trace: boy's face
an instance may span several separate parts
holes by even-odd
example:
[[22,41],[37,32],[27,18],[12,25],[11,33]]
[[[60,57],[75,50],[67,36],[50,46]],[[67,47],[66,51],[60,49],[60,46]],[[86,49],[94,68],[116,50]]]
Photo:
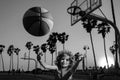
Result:
[[62,68],[65,68],[69,66],[70,62],[70,57],[67,55],[66,55],[61,59],[61,63],[60,61]]

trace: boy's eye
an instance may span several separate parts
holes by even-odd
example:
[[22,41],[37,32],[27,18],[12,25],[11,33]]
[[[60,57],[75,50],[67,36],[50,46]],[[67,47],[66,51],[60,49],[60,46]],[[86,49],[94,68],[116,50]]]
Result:
[[69,59],[66,59],[66,61],[69,61]]
[[69,61],[71,59],[61,59],[64,60]]

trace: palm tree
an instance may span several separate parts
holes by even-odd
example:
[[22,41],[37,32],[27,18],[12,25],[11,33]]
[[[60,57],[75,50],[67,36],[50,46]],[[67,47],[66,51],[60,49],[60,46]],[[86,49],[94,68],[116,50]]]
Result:
[[95,54],[93,42],[92,35],[91,30],[92,32],[92,29],[96,27],[97,23],[97,21],[93,19],[86,19],[88,18],[84,19],[82,24],[85,29],[86,29],[87,33],[91,34],[90,35],[91,42],[93,54],[95,67],[97,69],[96,57]]
[[19,55],[20,49],[19,48],[15,48],[14,51],[16,53],[17,57],[17,72],[19,69]]
[[10,60],[9,71],[11,70],[11,55],[12,53],[10,49],[10,45],[7,51],[7,54],[10,56]]
[[33,52],[34,50],[37,55],[38,55],[40,50],[40,49],[39,45],[35,45],[37,46],[33,46]]
[[37,56],[37,60],[41,66],[45,69],[47,68],[42,64],[40,60],[41,60],[42,53],[40,52]]
[[[30,58],[30,51],[33,45],[32,42],[27,42],[25,46],[26,46],[26,47],[29,51],[28,58]],[[28,60],[28,69],[27,70],[29,71],[30,64],[30,60]]]
[[54,32],[52,33],[53,37],[53,41],[55,45],[56,49],[56,54],[55,52],[57,58],[57,45],[58,37],[58,33],[56,32]]
[[8,48],[7,52],[10,57],[10,63],[9,70],[11,70],[11,64],[12,66],[12,71],[13,69],[13,65],[14,67],[13,62],[13,56],[14,46],[12,45],[11,44]]
[[44,62],[46,62],[46,52],[48,47],[47,43],[45,43],[41,45],[41,50],[43,51],[44,55]]
[[104,45],[104,50],[106,59],[107,65],[108,69],[109,68],[108,57],[107,58],[106,47],[106,43],[105,45],[106,41],[105,43],[105,37],[108,32],[110,32],[110,28],[108,24],[104,22],[103,22],[99,24],[98,25],[98,34],[102,34]]
[[70,35],[67,35],[64,31],[63,33],[59,33],[58,36],[59,43],[60,41],[63,45],[63,50],[65,50],[65,41],[67,41],[69,36]]
[[52,61],[51,65],[53,65],[53,54],[56,50],[56,48],[54,44],[49,45],[49,48],[48,49],[52,55]]
[[51,34],[50,35],[47,41],[48,47],[48,49],[52,55],[52,61],[51,65],[53,65],[53,54],[56,50],[56,45],[57,39],[53,36],[55,35]]
[[[35,45],[37,46],[33,46],[33,52],[34,50],[36,54],[38,57],[40,49],[39,45]],[[39,63],[35,64],[37,65]],[[36,67],[37,67],[38,66],[36,66]]]
[[115,53],[116,53],[116,48],[119,48],[118,45],[115,44],[115,41],[114,43],[111,47],[110,45],[109,51],[110,50],[113,56],[115,65],[115,67],[117,63],[118,64],[116,57],[117,57]]
[[4,66],[4,62],[2,53],[5,47],[4,45],[0,45],[0,53],[2,61],[3,72],[4,70],[5,72]]
[[[85,55],[84,53],[86,60],[86,70],[87,68],[87,50],[89,50],[89,46],[85,45],[83,48],[85,51]],[[84,58],[83,57],[83,59],[84,59]]]
[[109,48],[113,56],[114,60],[115,63],[115,46],[114,45]]

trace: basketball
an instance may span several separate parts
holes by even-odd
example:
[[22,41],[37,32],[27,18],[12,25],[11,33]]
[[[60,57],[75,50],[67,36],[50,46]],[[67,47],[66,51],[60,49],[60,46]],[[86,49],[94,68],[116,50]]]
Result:
[[38,7],[33,7],[29,9],[25,12],[25,13],[23,17],[23,25],[26,31],[32,35],[35,36],[44,36],[50,32],[52,30],[53,26],[53,20],[52,16],[48,10],[44,8]]

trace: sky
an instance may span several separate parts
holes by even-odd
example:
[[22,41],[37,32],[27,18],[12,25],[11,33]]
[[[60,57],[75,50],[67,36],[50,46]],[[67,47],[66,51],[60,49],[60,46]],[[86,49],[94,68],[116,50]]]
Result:
[[[30,41],[35,45],[40,45],[44,43],[45,43],[49,36],[52,32],[56,32],[60,33],[65,32],[69,35],[69,39],[68,40],[65,44],[65,49],[69,50],[74,53],[79,52],[83,54],[86,52],[83,49],[84,46],[87,45],[91,48],[87,51],[87,65],[90,66],[94,66],[92,49],[89,35],[83,27],[80,21],[74,25],[72,27],[70,21],[70,16],[67,12],[67,8],[71,6],[70,5],[73,0],[1,0],[0,5],[0,44],[6,45],[5,46],[5,50],[4,48],[3,56],[5,64],[5,69],[8,70],[9,68],[9,62],[10,58],[7,53],[7,48],[8,50],[9,45],[13,44],[15,48],[16,47],[17,47],[21,49],[20,54],[20,58],[24,56],[24,52],[28,54],[28,50],[26,49],[25,44],[29,41]],[[23,24],[23,16],[27,10],[31,8],[32,7],[36,7],[36,6],[45,8],[46,9],[50,12],[53,18],[54,25],[52,29],[47,35],[40,37],[33,36],[31,35],[24,29]],[[103,39],[101,35],[97,33],[97,30],[93,29],[95,30],[92,30],[93,43],[94,43],[96,57],[97,61],[97,65],[100,65],[101,59],[104,58],[105,58],[104,51],[103,43]],[[112,21],[112,16],[110,0],[102,0],[102,5],[100,8],[108,19]],[[107,54],[113,61],[113,56],[109,50],[109,47],[112,45],[115,38],[114,30],[111,26],[111,32],[106,35],[106,42]],[[119,22],[120,18],[119,13],[120,15],[120,4],[119,6],[120,0],[112,0],[114,1],[114,5],[115,11],[116,21],[118,29],[120,29],[120,24]],[[18,66],[22,69],[27,70],[27,61],[20,59],[20,66]],[[51,56],[49,52],[47,52],[47,64],[50,64],[51,62]],[[61,43],[57,43],[57,45],[58,51],[63,50],[62,45]],[[96,9],[93,13],[103,16],[100,11],[100,10]],[[35,64],[32,60],[30,64],[30,70],[34,69],[34,66]],[[17,57],[18,56],[14,55],[14,67],[16,70],[16,62]],[[35,58],[36,56],[34,52],[31,52],[31,57]],[[2,70],[1,61],[0,62],[0,70]],[[81,64],[80,62],[79,68],[81,68]],[[44,57],[42,57],[42,60],[44,60]]]

